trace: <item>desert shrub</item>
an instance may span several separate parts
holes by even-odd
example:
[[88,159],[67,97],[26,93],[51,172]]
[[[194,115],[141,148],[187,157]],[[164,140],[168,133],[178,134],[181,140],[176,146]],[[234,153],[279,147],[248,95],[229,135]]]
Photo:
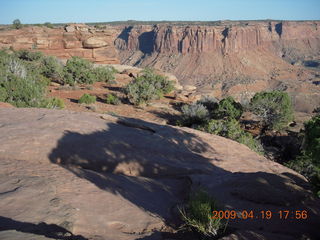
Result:
[[0,87],[0,102],[5,102],[7,99],[8,95],[6,89],[4,87]]
[[181,109],[182,113],[182,125],[190,127],[193,125],[197,125],[205,123],[209,118],[209,112],[205,106],[200,103],[193,103],[195,104],[187,105],[183,105]]
[[259,141],[253,138],[253,136],[249,133],[245,132],[241,127],[238,121],[234,119],[220,119],[218,120],[212,119],[205,124],[201,126],[198,127],[198,129],[209,133],[219,135],[236,141],[247,146],[254,151],[262,155],[263,151],[263,150],[262,146]]
[[108,94],[106,99],[105,101],[107,104],[118,105],[122,102],[120,100],[116,95],[112,94]]
[[29,61],[37,61],[42,60],[40,59],[44,56],[41,52],[35,51],[23,50],[19,50],[14,52],[15,56],[22,60]]
[[51,109],[61,109],[65,108],[65,104],[63,100],[59,98],[53,97],[55,98],[49,98],[44,100],[43,103],[43,107]]
[[19,19],[15,19],[12,24],[13,28],[15,29],[19,29],[23,27],[23,25],[22,25],[20,20]]
[[45,26],[49,28],[53,28],[54,27],[52,23],[48,22],[45,22],[44,25]]
[[218,108],[218,105],[219,103],[217,99],[209,96],[205,96],[203,97],[199,100],[196,102],[199,104],[201,104],[206,107],[207,110],[212,113],[214,110]]
[[40,68],[39,70],[41,74],[48,78],[49,78],[54,81],[61,81],[62,79],[62,73],[63,67],[61,63],[57,60],[57,58],[50,56],[46,56],[41,59]]
[[143,74],[132,81],[126,86],[125,91],[127,97],[132,104],[137,105],[147,103],[152,100],[161,98],[164,94],[168,93],[173,90],[173,82],[168,80],[163,76],[155,74],[153,70],[147,69],[142,73]]
[[36,80],[30,76],[23,78],[9,73],[6,77],[6,81],[0,82],[0,86],[5,89],[7,93],[7,97],[5,101],[10,103],[18,107],[40,107],[42,102],[44,98],[45,90],[45,85],[40,82]]
[[264,92],[256,93],[250,102],[250,110],[254,113],[262,118],[264,122],[265,128],[275,130],[280,130],[287,126],[293,119],[293,109],[291,100],[288,94],[284,92],[280,91],[273,91],[271,92]]
[[226,223],[219,218],[215,219],[211,216],[213,211],[218,210],[217,205],[213,198],[204,190],[198,190],[191,194],[188,201],[187,206],[179,209],[181,216],[182,220],[185,222],[185,226],[190,228],[208,237],[213,237],[215,236],[226,227]]
[[0,51],[0,100],[3,101],[8,102],[17,107],[37,107],[60,108],[64,105],[62,100],[56,99],[47,99],[45,96],[46,92],[46,88],[49,84],[51,79],[56,78],[62,68],[54,57],[47,57],[37,52],[32,52],[25,50],[15,51],[11,52],[7,51]]
[[115,74],[117,71],[112,67],[106,67],[100,66],[93,69],[92,70],[93,74],[94,74],[96,81],[101,82],[111,82],[115,80]]
[[302,175],[306,177],[308,179],[312,186],[315,194],[320,198],[320,166],[314,162],[314,159],[308,153],[304,152],[302,154],[295,159],[284,164],[286,166],[298,172]]
[[94,75],[92,70],[93,68],[93,64],[87,60],[83,59],[79,57],[72,57],[72,58],[68,60],[63,70],[63,80],[65,84],[68,84],[72,86],[78,84],[91,84],[95,82],[95,75]]
[[242,105],[234,100],[232,97],[228,97],[222,100],[221,100],[215,109],[213,109],[213,113],[212,113],[214,118],[217,119],[227,118],[240,119],[241,115],[242,115],[243,111]]
[[79,100],[79,103],[82,104],[92,104],[96,102],[96,96],[93,96],[89,94],[84,93],[86,94],[83,94]]
[[305,123],[305,131],[304,144],[304,148],[306,153],[309,154],[316,164],[320,166],[320,115],[316,115],[312,119]]
[[305,123],[304,137],[302,154],[294,160],[287,163],[287,166],[297,171],[306,177],[312,184],[318,196],[320,197],[320,115],[316,115],[310,120]]

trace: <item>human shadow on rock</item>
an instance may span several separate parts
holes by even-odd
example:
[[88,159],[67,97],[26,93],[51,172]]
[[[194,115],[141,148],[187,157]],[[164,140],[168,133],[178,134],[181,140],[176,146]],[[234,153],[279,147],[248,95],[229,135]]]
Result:
[[[196,135],[174,127],[164,126],[136,119],[120,118],[112,122],[107,122],[105,130],[85,134],[67,131],[59,141],[56,148],[52,151],[49,157],[52,163],[58,164],[72,172],[77,176],[93,183],[102,190],[121,196],[140,208],[163,219],[166,225],[176,228],[180,223],[176,206],[186,200],[192,182],[190,176],[205,183],[210,193],[223,204],[231,206],[236,210],[256,204],[261,204],[260,208],[267,210],[268,206],[279,202],[286,208],[285,202],[297,197],[295,204],[301,201],[300,209],[308,207],[304,204],[303,189],[287,186],[291,181],[272,173],[232,173],[212,164],[211,159],[204,156],[216,156],[216,151],[213,147]],[[304,181],[289,173],[287,177],[299,185],[303,185]],[[243,222],[240,229],[246,229],[251,221]],[[274,193],[274,198],[283,197],[282,190],[289,194],[282,199],[271,199]],[[270,201],[261,203],[262,196],[267,196]],[[281,232],[281,228],[276,230]]]
[[52,151],[49,157],[52,163],[59,164],[79,177],[86,179],[93,183],[100,188],[114,194],[119,194],[137,206],[159,217],[167,222],[175,215],[168,211],[168,207],[181,203],[185,198],[191,182],[188,176],[194,174],[211,174],[225,171],[211,164],[209,159],[200,154],[208,151],[215,152],[213,148],[193,134],[168,126],[164,126],[135,119],[122,118],[115,122],[107,123],[105,131],[99,131],[87,134],[76,132],[67,131],[59,141],[56,148]]
[[62,240],[87,240],[89,239],[83,237],[83,236],[78,235],[74,235],[69,231],[62,227],[55,224],[49,224],[42,222],[37,224],[33,223],[23,222],[14,220],[6,217],[0,216],[0,232],[3,231],[14,230],[18,232],[29,233],[37,235],[41,235],[50,238]]

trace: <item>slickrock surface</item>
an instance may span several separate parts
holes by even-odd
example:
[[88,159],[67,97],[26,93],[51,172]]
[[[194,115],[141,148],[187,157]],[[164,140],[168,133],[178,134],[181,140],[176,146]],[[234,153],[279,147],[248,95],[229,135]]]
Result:
[[[251,151],[245,146],[224,138],[185,128],[172,127],[134,119],[117,118],[107,115],[40,109],[1,108],[0,116],[0,239],[102,239],[106,240],[153,239],[168,239],[161,233],[178,226],[177,206],[184,202],[191,188],[199,186],[205,187],[224,207],[238,211],[253,209],[257,215],[262,210],[274,212],[272,220],[259,219],[229,221],[230,230],[223,239],[299,239],[303,236],[319,238],[319,222],[320,210],[319,201],[313,198],[308,184],[302,176],[274,162],[269,161]],[[280,210],[308,210],[308,220],[280,220],[276,212]],[[170,239],[175,239],[174,234]]]

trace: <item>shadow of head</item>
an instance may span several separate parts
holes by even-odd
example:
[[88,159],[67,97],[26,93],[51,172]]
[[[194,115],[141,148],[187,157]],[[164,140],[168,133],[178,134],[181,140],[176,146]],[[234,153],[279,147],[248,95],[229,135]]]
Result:
[[176,128],[150,123],[135,119],[121,118],[116,121],[107,123],[106,130],[83,134],[79,132],[66,131],[64,135],[58,142],[57,146],[49,156],[51,162],[62,166],[81,178],[86,179],[105,191],[115,194],[119,194],[139,207],[156,215],[165,220],[171,217],[167,209],[182,201],[188,191],[190,185],[189,174],[211,174],[216,171],[223,171],[211,163],[209,159],[201,154],[208,152],[214,152],[213,148],[194,134],[183,131]]

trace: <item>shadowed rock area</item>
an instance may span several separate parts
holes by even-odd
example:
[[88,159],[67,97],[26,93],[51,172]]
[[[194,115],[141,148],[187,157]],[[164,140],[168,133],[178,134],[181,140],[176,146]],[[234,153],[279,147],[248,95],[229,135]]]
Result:
[[[237,211],[252,210],[256,213],[269,210],[274,213],[272,220],[261,219],[245,220],[229,220],[229,230],[220,239],[300,239],[306,237],[317,240],[320,236],[318,230],[320,211],[319,200],[314,199],[308,183],[303,177],[291,170],[256,154],[243,145],[221,137],[186,128],[172,127],[135,119],[118,118],[107,115],[40,109],[23,109],[5,108],[0,111],[0,239],[103,239],[107,240],[152,239],[186,239],[174,233],[181,223],[178,215],[177,206],[185,202],[190,189],[200,186],[205,187],[209,192],[224,208]],[[308,216],[307,220],[280,219],[276,212],[280,210],[307,210]]]

